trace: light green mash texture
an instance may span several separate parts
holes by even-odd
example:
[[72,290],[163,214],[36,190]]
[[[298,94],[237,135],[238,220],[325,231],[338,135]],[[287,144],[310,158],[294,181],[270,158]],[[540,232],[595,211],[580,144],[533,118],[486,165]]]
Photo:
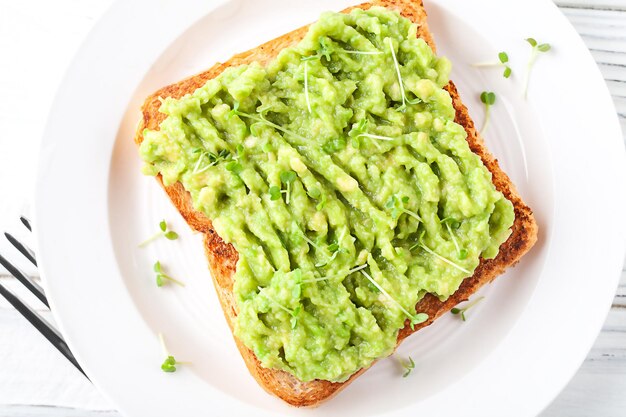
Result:
[[424,41],[416,38],[416,26],[393,11],[375,7],[366,11],[355,9],[349,14],[325,13],[297,46],[283,50],[266,68],[254,63],[230,68],[194,92],[180,99],[164,99],[160,111],[168,115],[157,131],[146,130],[140,151],[147,175],[161,174],[165,185],[179,181],[191,195],[195,208],[210,217],[218,234],[240,253],[233,285],[239,311],[234,332],[256,355],[264,366],[284,370],[304,381],[316,379],[342,381],[361,368],[393,352],[398,332],[426,292],[446,300],[479,264],[479,257],[492,258],[508,237],[514,218],[512,205],[493,186],[490,173],[468,146],[464,128],[454,122],[455,111],[444,87],[448,82],[450,61],[435,55]]

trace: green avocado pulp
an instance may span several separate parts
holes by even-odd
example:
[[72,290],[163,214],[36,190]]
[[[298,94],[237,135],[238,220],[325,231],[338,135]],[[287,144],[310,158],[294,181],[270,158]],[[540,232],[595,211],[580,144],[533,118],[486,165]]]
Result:
[[455,113],[449,93],[442,88],[448,83],[450,61],[436,56],[426,43],[416,37],[416,25],[383,7],[366,10],[354,9],[350,14],[324,13],[298,45],[285,49],[265,68],[256,63],[229,68],[194,92],[179,99],[164,98],[160,111],[167,115],[158,131],[146,130],[140,150],[146,175],[161,174],[165,185],[180,182],[190,194],[195,208],[208,216],[222,239],[233,244],[239,254],[234,281],[234,294],[238,310],[234,333],[267,367],[285,370],[303,381],[318,379],[342,382],[358,370],[393,352],[399,329],[425,321],[426,315],[415,311],[416,303],[428,292],[445,301],[478,266],[480,257],[493,258],[509,235],[514,216],[512,204],[492,185],[490,173],[468,146],[465,129],[454,122]]

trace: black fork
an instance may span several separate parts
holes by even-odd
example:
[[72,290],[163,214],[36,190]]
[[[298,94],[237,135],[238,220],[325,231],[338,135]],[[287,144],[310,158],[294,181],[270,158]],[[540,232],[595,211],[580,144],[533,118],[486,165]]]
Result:
[[[0,283],[0,294],[32,325],[66,358],[86,377],[86,375],[71,352],[65,341],[58,330],[49,323],[34,310],[26,304],[18,297]],[[0,255],[0,264],[48,308],[50,308],[43,288],[34,280],[24,272],[7,260],[4,256]],[[37,266],[37,262],[35,254],[33,250],[10,234],[4,233],[6,239],[10,242],[12,246],[35,266]],[[23,216],[20,219],[22,223],[28,230],[32,232],[31,222]]]

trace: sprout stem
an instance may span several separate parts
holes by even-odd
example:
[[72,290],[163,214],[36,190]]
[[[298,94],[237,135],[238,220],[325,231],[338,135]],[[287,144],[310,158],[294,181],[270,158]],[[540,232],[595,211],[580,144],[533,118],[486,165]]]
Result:
[[480,133],[482,136],[486,132],[488,125],[489,127],[490,115],[490,105],[486,104],[485,107],[485,118],[484,123],[480,131]]
[[357,136],[359,137],[366,137],[368,138],[381,140],[388,141],[392,141],[395,139],[390,137],[377,135],[366,133],[362,133]]
[[402,99],[402,108],[406,107],[406,97],[404,89],[403,82],[401,75],[399,64],[396,57],[391,38],[387,38],[389,45],[390,51],[393,59],[396,72]]
[[528,99],[527,98],[529,83],[530,73],[538,54],[537,50],[534,46],[531,51],[531,55],[527,65],[526,71],[524,79],[524,88],[523,93],[524,95],[524,99]]
[[414,315],[409,312],[394,298],[378,283],[366,272],[364,270],[360,270],[360,271],[377,289],[389,299],[394,302],[403,313],[409,318],[413,318]]
[[463,272],[468,273],[466,274],[471,274],[471,271],[470,271],[466,269],[446,258],[438,254],[429,248],[425,245],[423,243],[419,242],[418,244],[413,247],[418,246],[430,254],[436,257],[446,263],[458,269]]
[[164,236],[165,232],[157,232],[152,236],[147,239],[138,245],[140,247],[144,247],[153,241],[157,239],[162,236]]
[[308,61],[304,61],[304,83],[305,97],[308,110],[309,113],[312,113],[311,105],[309,96],[308,85]]

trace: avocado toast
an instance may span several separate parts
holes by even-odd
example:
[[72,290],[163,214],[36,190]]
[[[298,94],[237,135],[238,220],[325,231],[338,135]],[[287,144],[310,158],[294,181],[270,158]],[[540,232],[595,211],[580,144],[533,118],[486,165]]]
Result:
[[[382,37],[372,25],[371,42],[379,48],[370,48],[366,42],[346,38],[320,42],[304,27],[237,56],[200,74],[157,91],[146,100],[135,140],[140,146],[148,138],[141,151],[150,173],[157,176],[170,198],[192,228],[204,234],[205,250],[224,313],[248,368],[262,387],[294,406],[311,406],[331,397],[368,368],[378,358],[387,356],[405,337],[432,322],[519,260],[536,241],[537,227],[530,209],[522,202],[513,185],[484,146],[452,82],[447,83],[446,63],[425,50],[415,57],[429,56],[428,72],[413,79],[399,68],[407,65],[410,45],[406,46],[401,60],[399,43],[411,30],[435,51],[422,4],[406,0],[369,2],[344,11],[382,6],[417,24],[394,36]],[[241,186],[253,191],[257,185],[246,170],[258,145],[267,155],[288,152],[287,165],[273,172],[272,167],[259,169],[265,173],[259,192],[253,196],[267,209],[251,210],[229,204],[232,199],[210,193],[225,187],[228,192]],[[359,74],[359,68],[346,72],[345,65],[366,65],[367,61],[385,66],[387,108],[377,111],[374,104],[362,104],[370,95],[356,96],[357,83],[350,83],[350,74]],[[376,193],[359,193],[369,187],[367,181],[357,181],[338,170],[331,176],[331,157],[355,160],[362,154],[394,174]],[[268,79],[263,66],[279,65],[281,60],[302,71],[281,79],[269,75],[270,82],[285,84],[280,91],[298,91],[297,95],[282,98],[293,106],[282,111],[286,118],[271,115],[282,103],[270,103],[272,95],[250,101],[247,97]],[[233,219],[267,213],[245,227],[279,223],[272,217],[286,208],[286,213],[303,212],[293,226],[302,233],[277,233],[276,242],[260,239],[265,230],[248,230],[242,237]],[[243,135],[236,147],[170,149],[162,146],[166,136],[200,136],[203,144],[216,131],[196,116],[210,111],[213,124],[218,127],[215,141]],[[309,149],[297,140],[311,140],[313,122],[294,132],[292,115],[308,120],[328,114],[345,134]],[[434,178],[434,186],[417,182],[418,194],[409,189],[391,193],[388,187],[421,178],[417,174],[406,180],[402,171],[393,171],[396,162],[422,167],[431,150],[438,163],[423,178]],[[444,166],[449,159],[479,175],[459,186],[476,188],[475,200],[484,195],[485,203],[463,202],[463,193],[455,191],[452,171]],[[339,325],[320,326],[315,314],[327,313],[314,300],[346,293],[351,297],[330,300],[347,312]],[[433,120],[423,129],[421,113],[433,91],[441,95],[433,105],[454,110],[450,121],[437,128]],[[462,148],[453,143],[456,154],[447,156],[428,148],[428,134],[440,139],[459,136],[458,128],[464,131]],[[333,93],[351,95],[349,113],[321,109]],[[227,99],[204,109],[201,96],[217,92],[216,78],[227,87]],[[319,90],[325,69],[332,70],[335,57],[342,58],[336,74],[347,73],[346,77],[331,78],[333,90]],[[352,213],[354,207],[367,214],[359,225],[354,219],[335,221],[340,216],[330,211],[334,207]],[[346,327],[349,331],[341,348],[324,346],[329,337],[323,331],[338,335]],[[354,19],[395,19],[384,11],[361,14],[357,10]],[[163,122],[170,116],[184,113],[191,129]],[[412,120],[401,124],[408,129],[395,134],[393,119],[397,113]],[[346,22],[314,26],[314,30],[327,35]],[[358,330],[372,316],[382,332]],[[399,287],[385,278],[392,269],[407,270],[398,275]],[[197,96],[201,103],[187,101],[182,108],[177,100],[188,94]],[[474,230],[482,230],[479,247],[472,244]],[[358,179],[358,170],[344,161],[342,165]],[[208,175],[201,187],[193,185],[200,174]],[[268,264],[272,269],[267,280],[259,278]],[[415,297],[415,310],[407,311],[409,297]],[[257,246],[243,244],[249,236],[256,237]],[[290,63],[288,53],[300,54],[295,64]],[[293,354],[292,350],[312,353],[306,358]],[[264,114],[257,109],[267,104],[272,111]],[[223,238],[246,250],[243,255]],[[406,156],[398,151],[406,147],[413,148]],[[384,258],[396,261],[388,270]],[[421,276],[431,276],[431,282],[419,282]],[[270,347],[278,341],[287,341],[279,348]],[[313,45],[298,46],[303,38]],[[258,263],[253,248],[260,247]],[[391,246],[395,253],[382,255]],[[385,247],[385,233],[392,235]],[[348,224],[348,233],[338,232]],[[339,18],[328,16],[323,23]],[[484,167],[471,165],[481,160]],[[379,159],[392,153],[393,159]]]

